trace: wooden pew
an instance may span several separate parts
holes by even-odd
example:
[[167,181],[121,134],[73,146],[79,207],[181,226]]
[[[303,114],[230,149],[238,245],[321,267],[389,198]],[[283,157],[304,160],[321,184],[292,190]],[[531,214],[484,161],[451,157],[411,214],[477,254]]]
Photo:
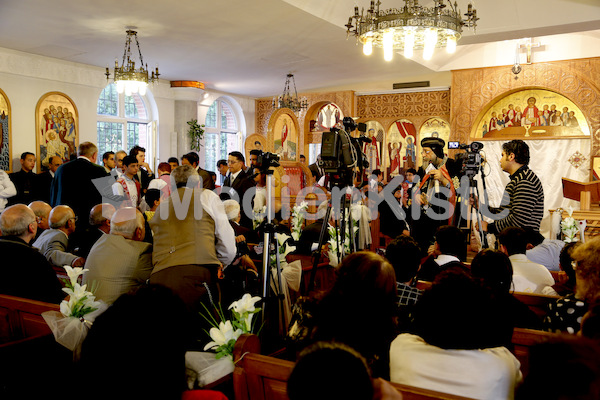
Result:
[[[233,375],[234,392],[236,400],[288,400],[287,393],[287,381],[294,366],[293,362],[259,354],[260,346],[258,338],[254,335],[245,334],[240,337],[236,343],[234,353],[234,359],[236,366]],[[391,384],[401,393],[404,400],[427,400],[438,399],[453,400],[468,399],[464,397],[393,383]]]
[[0,294],[0,343],[7,343],[35,336],[46,335],[52,332],[41,315],[44,311],[60,311],[59,304],[48,303],[12,296]]
[[536,344],[542,342],[555,334],[549,332],[522,328],[515,328],[513,332],[512,341],[513,347],[512,351],[515,356],[521,363],[521,371],[525,377],[529,370],[529,349]]
[[543,319],[547,313],[548,304],[556,301],[561,297],[555,296],[550,296],[539,294],[529,293],[513,292],[513,296],[525,304],[543,320]]

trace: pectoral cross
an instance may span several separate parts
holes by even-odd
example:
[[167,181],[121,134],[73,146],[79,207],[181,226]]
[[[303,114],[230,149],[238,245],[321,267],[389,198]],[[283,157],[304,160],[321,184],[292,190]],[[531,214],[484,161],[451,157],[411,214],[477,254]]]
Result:
[[520,44],[519,47],[521,49],[525,48],[527,51],[527,57],[526,64],[531,64],[532,48],[536,47],[540,47],[542,45],[538,42],[539,43],[534,43],[532,42],[532,38],[527,38],[528,42],[524,44]]

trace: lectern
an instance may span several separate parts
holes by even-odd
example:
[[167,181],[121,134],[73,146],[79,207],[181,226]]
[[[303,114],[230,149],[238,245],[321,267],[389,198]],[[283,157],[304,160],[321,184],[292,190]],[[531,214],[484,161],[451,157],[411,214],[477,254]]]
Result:
[[584,182],[580,182],[566,178],[562,178],[563,192],[563,197],[574,200],[580,201],[580,211],[589,211],[593,208],[598,208],[600,200],[600,181]]

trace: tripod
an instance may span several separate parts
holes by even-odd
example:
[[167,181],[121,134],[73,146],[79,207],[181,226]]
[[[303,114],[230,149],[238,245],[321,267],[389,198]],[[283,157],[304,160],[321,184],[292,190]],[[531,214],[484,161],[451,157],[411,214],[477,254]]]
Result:
[[[275,227],[272,221],[272,188],[273,170],[260,171],[266,175],[267,199],[267,209],[266,207],[267,220],[264,231],[263,240],[263,279],[262,296],[263,300],[262,315],[263,322],[267,322],[267,308],[271,315],[275,315],[270,310],[272,303],[279,308],[281,315],[275,314],[280,321],[285,321],[283,306],[284,295],[282,293],[281,271],[279,253],[279,243],[275,234]],[[277,285],[270,285],[274,279],[271,267],[271,256],[274,251],[276,263],[275,267],[276,271]]]
[[[350,253],[357,251],[353,229],[353,221],[350,206],[351,202],[348,198],[346,194],[344,194],[341,199],[340,221],[340,225],[339,227],[336,221],[335,231],[336,229],[337,252],[337,258],[339,263],[345,256],[345,246],[344,246],[346,230],[346,214],[347,216],[350,234]],[[316,249],[312,254],[313,260],[313,264],[307,288],[305,294],[309,293],[314,290],[314,285],[318,263],[320,259],[322,246],[324,245],[325,232],[326,232],[330,218],[332,206],[332,201],[328,199],[328,204],[320,233],[318,245]]]
[[[467,222],[466,229],[470,231],[470,226],[467,220],[473,210],[475,210],[478,232],[482,246],[482,248],[488,248],[487,237],[483,230],[482,222],[483,218],[482,214],[480,210],[480,206],[482,203],[480,200],[478,186],[474,171],[467,170],[466,174],[469,180],[469,187],[466,199],[461,199],[461,202],[465,201],[469,201],[469,205],[466,211],[467,216],[463,216],[462,211],[456,225],[460,228],[461,221],[463,220]],[[480,168],[482,175],[482,182],[485,200],[484,204],[488,204],[485,180],[483,173],[483,167]],[[470,199],[472,198],[476,199],[476,204],[470,204]]]

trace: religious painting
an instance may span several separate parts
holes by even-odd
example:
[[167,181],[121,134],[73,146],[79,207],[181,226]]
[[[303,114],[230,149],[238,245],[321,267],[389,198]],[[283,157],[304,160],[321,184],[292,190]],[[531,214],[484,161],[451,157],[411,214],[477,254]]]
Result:
[[501,139],[506,136],[548,138],[559,136],[589,136],[591,132],[581,110],[572,101],[558,93],[548,90],[531,88],[511,93],[494,102],[482,112],[472,132],[470,137],[481,138],[496,138]]
[[420,129],[419,136],[419,142],[423,139],[427,137],[437,137],[443,140],[446,145],[444,151],[445,154],[449,154],[447,150],[450,136],[450,124],[446,121],[440,118],[435,117],[429,119],[424,122]]
[[74,103],[67,95],[57,92],[50,92],[41,97],[36,107],[36,141],[38,152],[38,172],[47,167],[50,157],[59,156],[65,162],[70,160],[71,155],[76,155],[79,140],[78,121],[79,121],[77,109]]
[[246,138],[244,146],[245,150],[245,156],[248,161],[250,155],[250,151],[255,149],[262,151],[266,151],[266,147],[265,145],[266,141],[266,137],[261,134],[255,133],[250,135]]
[[273,152],[277,154],[281,161],[298,161],[299,155],[297,150],[299,137],[298,138],[299,125],[296,117],[292,111],[284,108],[280,109],[273,113],[269,121],[268,129],[267,142],[272,141],[273,145]]
[[329,131],[333,127],[342,127],[342,122],[344,117],[342,111],[337,105],[333,103],[329,103],[322,106],[317,113],[317,118],[312,131]]
[[386,166],[387,176],[391,178],[399,175],[404,174],[405,169],[412,168],[416,168],[416,129],[413,123],[406,119],[401,119],[394,122],[388,130],[386,148]]
[[380,122],[376,121],[368,121],[366,124],[366,137],[370,139],[369,143],[362,142],[362,150],[369,165],[365,170],[369,176],[373,170],[377,169],[381,170],[384,166],[384,154],[382,151],[384,140],[384,129]]
[[11,161],[12,157],[11,150],[11,122],[10,124],[11,112],[10,103],[5,93],[0,88],[0,169],[10,172],[11,170]]

